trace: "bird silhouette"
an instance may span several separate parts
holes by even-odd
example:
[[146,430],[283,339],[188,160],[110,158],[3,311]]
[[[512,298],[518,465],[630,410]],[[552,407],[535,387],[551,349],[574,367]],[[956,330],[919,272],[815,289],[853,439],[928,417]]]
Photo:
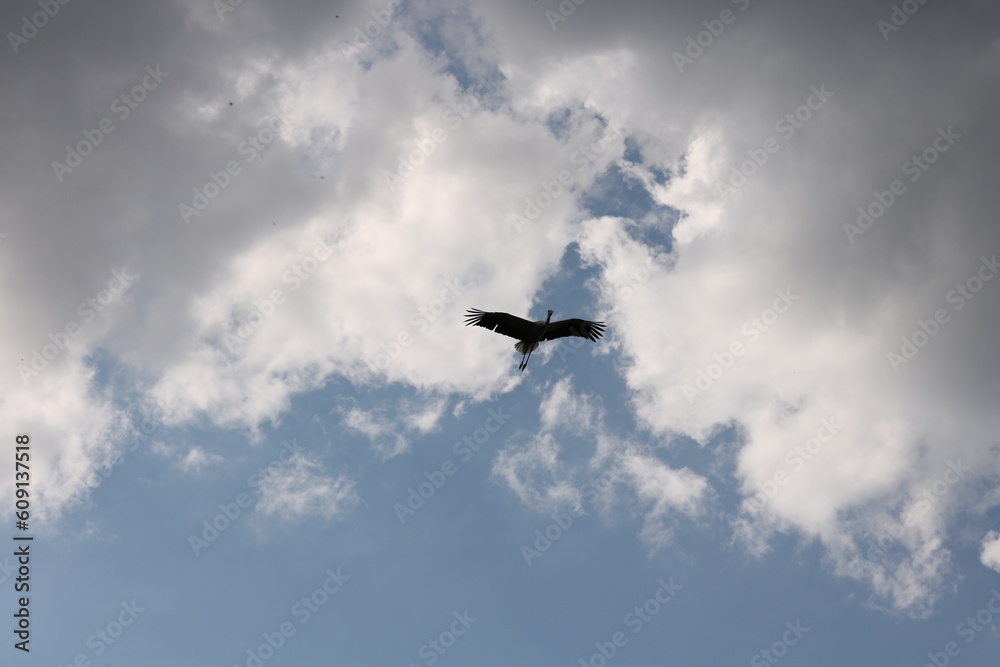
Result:
[[532,351],[536,349],[541,341],[551,340],[571,336],[582,337],[596,342],[604,333],[605,326],[603,322],[594,322],[576,318],[550,322],[554,310],[548,310],[546,320],[533,322],[504,312],[487,312],[476,309],[468,309],[466,317],[466,325],[473,325],[483,327],[500,334],[517,339],[515,349],[523,355],[518,369],[523,372],[526,367]]

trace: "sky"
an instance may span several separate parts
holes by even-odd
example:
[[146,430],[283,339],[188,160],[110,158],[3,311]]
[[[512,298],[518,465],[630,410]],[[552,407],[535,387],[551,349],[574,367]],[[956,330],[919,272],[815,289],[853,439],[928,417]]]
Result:
[[[1000,189],[1000,5],[984,0],[823,3],[749,0],[608,3],[601,0],[296,2],[182,0],[126,3],[19,0],[0,7],[4,93],[0,106],[1,421],[8,459],[0,484],[6,541],[0,561],[5,664],[102,666],[537,665],[995,665],[1000,645],[1000,351]],[[606,337],[543,342],[522,374],[512,339],[462,323],[467,308],[605,322]]]

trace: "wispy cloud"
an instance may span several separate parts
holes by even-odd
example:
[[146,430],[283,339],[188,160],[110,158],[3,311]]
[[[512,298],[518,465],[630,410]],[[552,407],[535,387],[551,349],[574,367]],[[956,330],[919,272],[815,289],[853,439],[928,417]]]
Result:
[[[583,512],[587,504],[607,514],[614,505],[624,512],[629,508],[643,518],[642,538],[654,549],[669,543],[673,536],[673,526],[679,517],[698,515],[704,508],[704,502],[710,495],[710,485],[705,477],[685,467],[674,468],[656,456],[653,447],[610,435],[603,409],[595,395],[577,393],[572,389],[572,377],[566,377],[546,387],[544,398],[539,406],[541,432],[525,441],[511,443],[498,453],[493,465],[493,476],[510,488],[525,505],[539,512],[553,512],[572,507]],[[564,455],[561,439],[572,439],[575,446],[594,446],[594,456],[583,462],[570,462]]]
[[260,498],[256,507],[265,516],[275,516],[284,520],[300,520],[311,515],[329,519],[342,514],[359,501],[354,480],[348,475],[333,476],[326,473],[323,465],[306,454],[296,452],[287,462],[262,475],[259,486]]

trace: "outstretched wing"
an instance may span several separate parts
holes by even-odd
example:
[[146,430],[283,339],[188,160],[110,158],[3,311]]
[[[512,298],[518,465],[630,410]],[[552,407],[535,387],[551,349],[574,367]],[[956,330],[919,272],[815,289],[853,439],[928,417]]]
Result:
[[474,325],[486,328],[506,336],[521,340],[527,338],[531,333],[535,325],[533,322],[502,312],[486,312],[476,309],[469,309],[466,318],[466,325]]
[[575,318],[550,323],[541,340],[550,340],[570,336],[574,336],[586,338],[592,341],[597,341],[604,333],[605,326],[603,322],[593,322]]

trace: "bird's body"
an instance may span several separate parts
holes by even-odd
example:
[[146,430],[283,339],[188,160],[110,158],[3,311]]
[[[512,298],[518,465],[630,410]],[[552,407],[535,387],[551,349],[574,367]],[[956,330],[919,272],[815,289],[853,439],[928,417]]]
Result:
[[486,312],[476,309],[469,309],[466,318],[466,325],[474,325],[483,327],[504,335],[518,339],[515,349],[523,355],[519,368],[522,372],[526,367],[530,354],[542,341],[571,336],[583,337],[596,342],[604,333],[604,322],[593,322],[575,318],[551,323],[552,310],[548,310],[546,321],[532,322],[503,312]]

